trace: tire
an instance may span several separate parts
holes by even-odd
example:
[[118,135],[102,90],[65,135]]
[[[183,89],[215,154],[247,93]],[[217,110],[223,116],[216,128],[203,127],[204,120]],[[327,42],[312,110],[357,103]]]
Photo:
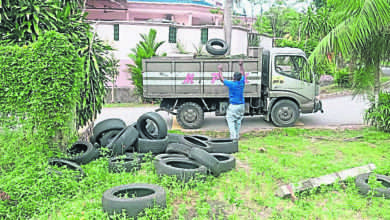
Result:
[[140,153],[146,153],[151,152],[154,154],[164,153],[166,150],[168,143],[168,138],[167,136],[163,139],[154,139],[156,140],[151,139],[147,139],[139,138],[136,144],[136,151]]
[[211,149],[209,145],[205,142],[191,136],[183,136],[180,140],[180,142],[179,143],[190,146],[191,147],[196,147],[204,150],[208,152],[211,152]]
[[109,160],[109,164],[108,166],[109,172],[116,173],[123,172],[121,171],[128,172],[139,170],[141,167],[141,162],[139,158],[132,156],[125,155],[127,156],[125,157],[121,156],[117,157],[113,157]]
[[219,161],[220,165],[220,172],[227,172],[234,169],[236,166],[236,161],[235,157],[229,154],[219,153],[211,153],[212,157],[213,156]]
[[[48,165],[53,166],[62,167],[64,166],[69,169],[77,171],[81,174],[78,175],[74,177],[78,180],[79,180],[85,176],[87,176],[86,175],[82,168],[76,163],[66,159],[56,158],[50,158],[48,161]],[[54,173],[58,174],[59,175],[63,175],[63,173],[54,169],[50,168],[49,170],[49,174]]]
[[166,153],[171,154],[181,154],[187,156],[189,155],[191,148],[190,146],[178,143],[171,143],[170,145],[169,143],[166,149]]
[[204,119],[204,112],[200,105],[196,103],[192,102],[186,102],[179,106],[176,117],[178,123],[182,128],[187,129],[197,129],[201,127],[203,123]]
[[209,145],[210,151],[210,152],[215,153],[223,153],[230,154],[238,152],[238,142],[237,140],[229,139],[212,139],[206,143]]
[[67,150],[67,153],[72,157],[68,159],[78,164],[86,164],[99,157],[99,150],[94,147],[91,143],[84,141],[76,141],[72,146],[72,147]]
[[164,139],[167,135],[167,124],[163,117],[162,116],[155,112],[149,112],[140,116],[137,121],[136,127],[138,130],[140,137],[144,139]]
[[204,150],[195,147],[191,149],[189,156],[189,158],[203,165],[215,176],[219,176],[221,172],[219,167],[220,165],[219,160],[218,160],[213,156],[209,153]]
[[207,136],[201,135],[188,135],[188,136],[198,139],[198,140],[206,142],[211,140],[211,138]]
[[94,145],[96,142],[96,140],[94,136],[92,134],[89,138],[90,143]]
[[182,159],[188,158],[184,155],[182,154],[160,154],[156,156],[153,162],[155,167],[157,162],[158,163],[162,160],[163,160],[171,158],[184,158]]
[[[138,183],[136,184],[132,184],[117,186],[108,190],[104,192],[102,199],[103,210],[110,215],[123,213],[121,212],[124,211],[128,217],[136,217],[141,213],[147,208],[159,207],[164,208],[166,207],[166,194],[165,190],[161,187],[156,185],[148,184],[142,184]],[[127,194],[127,198],[122,198],[118,196],[122,194]]]
[[[216,38],[214,38],[209,40],[208,40],[206,44],[206,48],[207,52],[213,55],[225,55],[228,50],[228,45],[224,40]],[[220,48],[213,47],[216,45],[220,46]]]
[[103,133],[103,134],[99,141],[101,146],[104,147],[110,144],[114,139],[121,131],[122,129],[120,130],[111,130],[107,132]]
[[161,175],[176,176],[179,181],[187,182],[192,179],[196,177],[198,175],[206,175],[207,173],[207,168],[204,166],[198,163],[187,158],[168,158],[164,160],[161,160],[157,163],[155,164],[155,168],[158,175]]
[[277,102],[276,103],[272,108],[271,113],[271,119],[273,124],[278,127],[290,127],[294,125],[299,116],[299,109],[297,105],[293,101],[285,99],[284,99]]
[[[390,199],[390,177],[388,176],[380,175],[376,175],[376,179],[382,183],[383,187],[384,188],[378,188],[372,189],[376,192],[374,192],[374,196],[378,197],[382,197],[383,195],[386,199]],[[359,193],[363,195],[368,195],[371,189],[371,188],[368,184],[368,180],[370,175],[372,175],[372,173],[365,173],[367,174],[362,174],[356,177],[355,183],[357,188],[359,189]]]
[[112,150],[112,153],[114,156],[121,155],[125,154],[126,151],[130,151],[133,145],[134,145],[138,138],[139,133],[138,132],[133,126],[128,126],[119,133],[112,141],[107,147]]
[[176,143],[180,142],[180,138],[185,135],[177,134],[169,134],[167,135],[168,139],[168,144],[172,143]]
[[125,128],[126,127],[126,123],[122,120],[117,118],[113,118],[111,119],[107,119],[97,123],[93,129],[93,137],[94,135],[96,142],[102,136],[104,132],[106,132],[110,130],[121,130]]

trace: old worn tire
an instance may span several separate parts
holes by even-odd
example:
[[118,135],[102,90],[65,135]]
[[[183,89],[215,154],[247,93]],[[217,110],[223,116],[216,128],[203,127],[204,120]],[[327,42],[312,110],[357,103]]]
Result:
[[197,129],[201,127],[203,123],[204,119],[204,112],[200,105],[196,103],[192,102],[186,102],[179,106],[176,117],[178,123],[182,128],[187,129]]
[[[166,194],[165,190],[161,187],[156,185],[151,184],[147,184],[135,183],[137,184],[132,184],[117,186],[105,191],[102,198],[102,202],[103,210],[110,215],[123,213],[121,212],[124,211],[128,217],[135,217],[141,213],[147,208],[159,207],[164,208],[166,207]],[[128,198],[122,198],[120,197],[126,194]]]
[[100,139],[99,141],[101,146],[104,147],[108,146],[121,131],[122,129],[120,130],[111,130],[104,133],[103,134]]
[[166,149],[166,153],[173,154],[181,154],[187,156],[189,155],[191,148],[192,147],[184,144],[178,143],[171,143],[170,145],[169,143]]
[[167,159],[170,158],[185,158],[183,159],[187,158],[185,155],[181,154],[170,154],[164,153],[166,154],[160,154],[155,157],[153,162],[156,167],[156,163],[157,163],[161,160]]
[[112,141],[107,147],[112,150],[112,153],[114,156],[119,155],[125,154],[126,151],[129,151],[137,141],[139,133],[138,132],[133,126],[128,126],[119,133]]
[[124,171],[125,172],[129,172],[137,170],[141,168],[141,162],[139,158],[132,156],[126,155],[125,157],[121,156],[115,157],[110,158],[108,167],[109,171],[109,172],[116,173]]
[[[66,159],[58,158],[50,158],[48,161],[48,165],[53,166],[61,167],[65,166],[68,169],[74,170],[79,172],[79,175],[75,176],[76,179],[79,180],[84,177],[86,176],[86,175],[82,168],[76,163],[72,161]],[[59,175],[62,175],[62,173],[63,172],[52,169],[48,169],[50,170],[49,173],[53,173],[53,172]]]
[[190,152],[189,157],[191,159],[203,165],[210,170],[213,175],[215,176],[219,176],[221,172],[220,169],[220,165],[219,160],[218,160],[212,155],[206,151],[199,148],[193,147]]
[[168,136],[168,144],[171,143],[177,143],[179,142],[181,137],[185,135],[177,134],[173,134],[169,133],[167,136]]
[[[376,177],[377,181],[380,181],[384,187],[372,189],[374,190],[374,196],[380,197],[384,196],[386,199],[390,199],[390,178],[389,176],[379,175],[377,173]],[[357,188],[359,189],[359,193],[363,195],[367,195],[371,189],[371,188],[368,184],[368,180],[370,175],[375,175],[371,173],[365,173],[367,174],[362,174],[356,177],[355,183]]]
[[95,125],[93,129],[93,136],[94,136],[96,141],[98,141],[101,136],[102,136],[104,132],[106,132],[110,130],[120,130],[125,128],[126,127],[126,123],[122,120],[117,118],[110,118],[112,119],[107,119],[100,122]]
[[271,119],[273,124],[278,127],[289,127],[294,125],[296,121],[299,117],[299,109],[297,105],[297,104],[290,100],[284,99],[277,101],[275,105],[272,107],[271,114]]
[[209,145],[205,142],[191,136],[183,136],[180,140],[180,142],[179,143],[190,146],[191,147],[196,147],[204,150],[208,152],[211,152],[211,149]]
[[229,139],[212,139],[207,142],[208,146],[209,144],[210,152],[215,153],[224,153],[229,154],[238,152],[238,142],[237,140]]
[[157,154],[165,152],[168,144],[168,138],[167,136],[163,139],[147,139],[139,138],[136,144],[136,151],[140,153],[145,153],[152,152],[153,154]]
[[[208,40],[206,44],[206,48],[207,52],[213,55],[225,55],[228,50],[228,45],[224,40],[216,38],[214,38],[209,40]],[[219,47],[214,47],[214,46],[218,45]]]
[[187,182],[192,179],[196,177],[198,175],[206,175],[207,173],[207,168],[204,166],[198,163],[187,158],[166,158],[168,159],[161,160],[157,163],[155,163],[155,167],[157,175],[161,175],[176,176],[178,181],[179,180],[185,182]]
[[72,146],[72,147],[67,150],[67,152],[71,157],[68,159],[79,164],[86,164],[99,157],[99,150],[94,147],[91,143],[84,141],[76,141]]
[[204,135],[194,134],[196,135],[187,135],[189,136],[197,139],[201,141],[208,142],[206,141],[213,140],[209,137]]
[[164,139],[167,135],[167,124],[165,120],[162,116],[155,112],[149,112],[140,116],[137,121],[136,127],[138,130],[140,137],[144,139]]
[[226,172],[232,170],[236,167],[236,161],[235,157],[229,154],[221,153],[211,153],[212,157],[213,156],[219,161],[220,165],[220,172]]

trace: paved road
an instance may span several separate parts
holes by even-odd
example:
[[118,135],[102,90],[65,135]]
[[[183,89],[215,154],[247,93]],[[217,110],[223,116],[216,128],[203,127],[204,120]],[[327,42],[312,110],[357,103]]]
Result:
[[[364,110],[368,108],[368,102],[359,98],[352,99],[352,96],[345,96],[341,97],[323,99],[323,106],[325,113],[323,114],[319,113],[302,115],[301,116],[296,125],[300,127],[325,127],[334,126],[357,125],[363,124],[363,116]],[[134,107],[130,108],[106,108],[102,109],[102,112],[97,119],[96,122],[109,118],[121,118],[128,124],[135,122],[139,116],[146,112],[153,111],[157,108],[155,107]],[[206,113],[204,124],[201,130],[220,131],[228,131],[227,125],[224,117],[217,117],[212,113]],[[253,130],[265,129],[274,127],[271,123],[265,122],[261,116],[247,116],[243,121],[242,128],[242,132]],[[172,128],[177,129],[177,123],[174,122],[172,115],[169,115],[165,112],[159,112],[167,121],[170,129]]]
[[382,67],[382,71],[384,75],[389,76],[390,76],[390,67]]

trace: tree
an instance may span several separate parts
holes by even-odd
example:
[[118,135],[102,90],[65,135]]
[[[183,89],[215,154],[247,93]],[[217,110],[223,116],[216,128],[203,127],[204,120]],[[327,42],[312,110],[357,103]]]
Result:
[[133,60],[134,64],[129,64],[129,69],[132,74],[132,79],[136,88],[136,91],[143,100],[143,88],[142,61],[143,59],[152,57],[157,55],[157,51],[160,46],[164,43],[164,41],[158,42],[156,40],[157,33],[155,29],[150,29],[149,34],[140,34],[142,39],[136,46],[136,48],[131,49],[132,53],[128,56]]
[[224,32],[225,40],[227,43],[229,47],[228,48],[227,55],[230,55],[231,40],[232,32],[232,10],[233,0],[225,0],[224,11]]
[[353,53],[358,53],[365,67],[373,69],[375,78],[373,91],[376,104],[379,100],[380,84],[380,62],[386,58],[389,54],[389,32],[390,12],[390,7],[389,0],[365,0],[353,1],[331,0],[330,3],[343,15],[340,22],[324,37],[315,49],[309,59],[313,64],[317,60],[321,59],[327,53],[335,51],[347,55]]

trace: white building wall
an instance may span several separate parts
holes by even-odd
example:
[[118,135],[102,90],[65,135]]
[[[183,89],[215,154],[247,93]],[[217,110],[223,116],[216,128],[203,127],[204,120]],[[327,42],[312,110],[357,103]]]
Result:
[[262,36],[261,34],[260,39],[260,47],[261,47],[265,49],[269,50],[274,46],[272,45],[273,39],[270,37]]

